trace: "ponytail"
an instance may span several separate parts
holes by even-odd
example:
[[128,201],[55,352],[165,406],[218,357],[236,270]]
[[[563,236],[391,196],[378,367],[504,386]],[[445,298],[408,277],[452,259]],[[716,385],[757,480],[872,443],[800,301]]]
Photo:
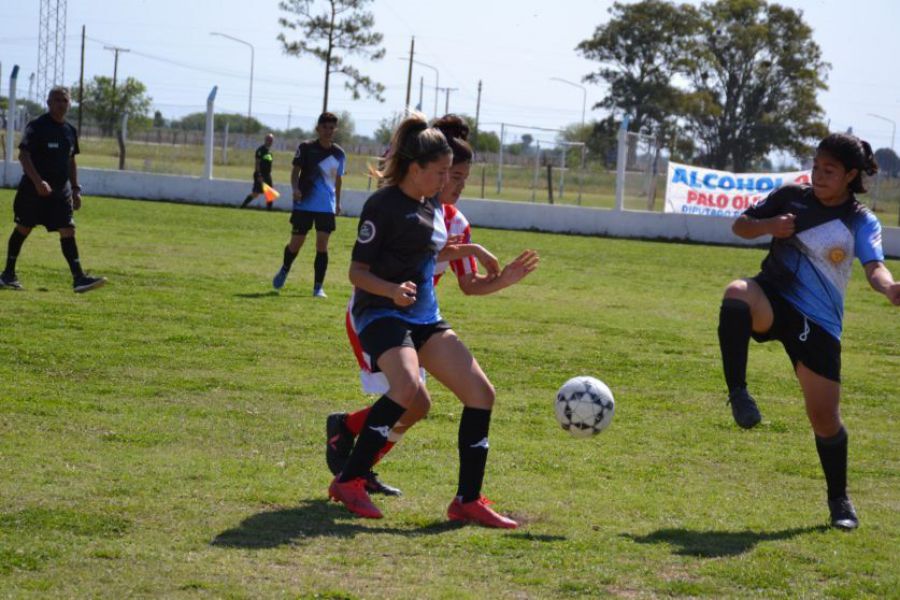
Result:
[[449,114],[440,118],[433,122],[432,126],[440,130],[446,138],[453,152],[453,165],[457,165],[463,163],[471,162],[474,157],[474,152],[471,145],[467,142],[470,130],[468,124],[460,117],[454,114]]
[[415,163],[422,167],[452,153],[452,149],[444,135],[440,130],[428,126],[427,122],[421,113],[413,112],[399,124],[391,139],[389,154],[385,160],[383,171],[371,169],[373,175],[384,180],[387,185],[396,185],[402,182],[408,172],[411,165]]

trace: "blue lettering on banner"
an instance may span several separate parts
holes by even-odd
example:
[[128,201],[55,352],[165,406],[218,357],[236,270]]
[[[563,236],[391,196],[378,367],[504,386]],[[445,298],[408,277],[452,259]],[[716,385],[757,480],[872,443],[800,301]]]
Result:
[[690,185],[688,182],[685,169],[680,167],[674,169],[672,183],[684,183],[682,184]]
[[756,178],[752,177],[735,177],[729,174],[708,173],[702,174],[696,170],[679,167],[673,169],[671,184],[682,184],[695,189],[722,190],[734,190],[754,193],[766,193],[783,185],[783,178],[776,178],[765,176]]
[[735,185],[734,178],[727,176],[721,178],[719,182],[719,188],[725,190],[729,190],[734,189]]

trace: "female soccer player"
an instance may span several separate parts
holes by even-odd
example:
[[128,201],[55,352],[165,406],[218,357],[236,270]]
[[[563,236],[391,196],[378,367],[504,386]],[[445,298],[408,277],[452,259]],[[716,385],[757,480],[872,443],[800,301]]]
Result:
[[[456,239],[465,244],[471,243],[471,231],[467,219],[455,206],[465,186],[474,154],[468,142],[469,128],[459,116],[449,114],[433,123],[445,136],[453,152],[453,162],[449,174],[449,183],[442,188],[438,198],[442,204],[445,226],[451,239]],[[472,256],[450,262],[444,260],[436,265],[434,281],[436,285],[448,266],[456,274],[459,287],[465,294],[482,295],[499,291],[518,282],[537,267],[540,259],[534,250],[526,250],[504,268],[498,278],[478,273],[476,262]],[[340,472],[353,447],[353,439],[360,433],[370,407],[351,413],[335,413],[329,416],[326,423],[326,462],[334,475]],[[348,336],[360,367],[360,376],[364,392],[371,394],[383,394],[387,389],[385,378],[370,362],[360,345],[351,312],[352,304],[349,308],[346,321]],[[411,426],[426,415],[430,408],[431,402],[423,387],[416,399],[389,433],[388,440],[376,456],[376,463],[393,448]],[[400,490],[381,481],[374,472],[369,471],[365,476],[367,492],[399,496]]]
[[771,193],[764,201],[746,211],[733,224],[734,233],[748,240],[769,233],[773,239],[758,276],[732,281],[725,290],[718,331],[731,409],[737,425],[749,429],[760,423],[761,415],[747,388],[745,379],[749,340],[780,340],[793,364],[802,392],[826,481],[831,526],[843,529],[854,529],[860,523],[846,490],[848,436],[839,413],[843,300],[855,255],[863,265],[870,286],[900,306],[900,286],[885,266],[878,218],[857,200],[855,194],[866,192],[861,175],[873,175],[878,171],[870,145],[850,135],[832,134],[820,142],[814,161],[811,186],[785,186]]
[[371,502],[363,479],[387,440],[390,430],[416,398],[426,392],[419,371],[420,365],[455,394],[464,404],[459,433],[460,474],[457,494],[447,510],[450,520],[473,521],[494,527],[515,528],[519,524],[493,511],[481,491],[487,456],[489,424],[495,396],[493,387],[473,356],[440,315],[433,287],[434,268],[438,259],[455,260],[474,253],[491,274],[500,275],[497,260],[477,245],[446,245],[447,235],[437,194],[447,181],[452,162],[452,150],[443,134],[415,113],[400,124],[392,139],[392,153],[381,176],[388,184],[370,197],[362,211],[349,274],[354,287],[353,316],[363,350],[385,375],[390,389],[373,404],[354,447],[340,475],[336,476],[329,488],[329,497],[343,503],[351,512],[367,518],[382,518],[382,512]]

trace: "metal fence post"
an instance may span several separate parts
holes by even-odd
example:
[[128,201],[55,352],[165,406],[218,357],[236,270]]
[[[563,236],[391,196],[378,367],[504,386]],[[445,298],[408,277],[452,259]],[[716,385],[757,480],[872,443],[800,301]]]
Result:
[[204,175],[204,179],[212,179],[213,169],[214,117],[214,103],[217,90],[217,86],[213,86],[207,100],[207,104],[206,123],[204,141],[205,158]]
[[627,140],[627,130],[629,119],[628,115],[624,115],[618,136],[618,143],[616,181],[615,210],[620,211],[624,209],[625,178],[626,172]]

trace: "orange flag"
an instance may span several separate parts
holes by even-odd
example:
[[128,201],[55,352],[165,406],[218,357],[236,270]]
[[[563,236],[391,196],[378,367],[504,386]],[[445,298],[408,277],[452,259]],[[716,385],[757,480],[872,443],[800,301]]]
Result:
[[264,196],[267,203],[272,203],[281,196],[278,191],[267,184],[263,183],[262,185],[263,191]]

